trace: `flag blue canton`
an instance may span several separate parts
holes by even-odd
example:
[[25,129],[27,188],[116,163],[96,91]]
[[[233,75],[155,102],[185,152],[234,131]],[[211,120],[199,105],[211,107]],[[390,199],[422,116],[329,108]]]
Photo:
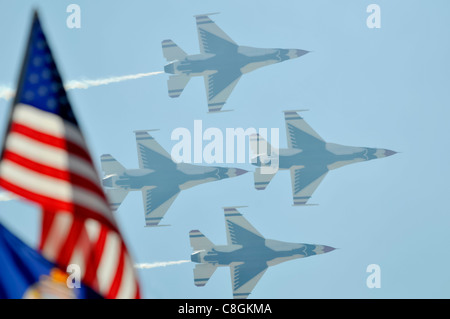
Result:
[[64,119],[76,125],[77,123],[70,105],[59,73],[41,26],[39,19],[34,19],[29,44],[28,51],[25,58],[25,67],[21,79],[16,97],[15,104],[21,103],[33,106],[37,108],[60,116]]

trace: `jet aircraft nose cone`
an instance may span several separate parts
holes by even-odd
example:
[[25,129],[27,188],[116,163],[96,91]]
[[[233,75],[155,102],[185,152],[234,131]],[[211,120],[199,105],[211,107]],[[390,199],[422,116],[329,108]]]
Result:
[[304,55],[310,52],[310,51],[303,50],[297,49],[296,52],[297,57],[303,56]]
[[385,155],[386,157],[389,156],[396,154],[397,152],[390,150],[385,150]]
[[242,175],[248,172],[248,171],[241,169],[236,169],[236,176]]
[[327,253],[336,249],[337,248],[335,248],[328,246],[324,246],[324,253]]

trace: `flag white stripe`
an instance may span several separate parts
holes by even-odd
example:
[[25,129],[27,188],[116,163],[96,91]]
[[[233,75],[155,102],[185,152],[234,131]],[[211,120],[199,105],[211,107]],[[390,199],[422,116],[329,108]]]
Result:
[[35,107],[20,103],[16,105],[12,119],[13,121],[31,128],[37,131],[60,138],[68,140],[76,144],[87,150],[85,142],[78,128],[70,122],[65,121],[58,115],[41,110]]
[[55,214],[54,219],[51,225],[43,247],[42,251],[45,257],[50,260],[55,261],[58,257],[61,247],[64,243],[66,239],[70,229],[73,222],[73,215],[64,212],[60,212],[62,213]]
[[117,270],[119,261],[121,245],[118,235],[114,232],[108,232],[104,247],[102,256],[97,271],[97,276],[99,287],[100,293],[107,295],[109,290],[111,286]]
[[98,178],[97,174],[90,163],[80,157],[69,154],[66,150],[46,144],[15,132],[11,132],[8,137],[5,144],[5,149],[43,165],[49,166],[64,171],[70,171],[86,178],[96,184],[98,183]]
[[96,194],[88,190],[76,186],[66,181],[51,177],[47,175],[41,174],[5,159],[0,165],[0,175],[9,182],[34,193],[66,202],[72,202],[81,206],[98,212],[110,219],[109,207],[103,198]]
[[83,278],[86,272],[86,264],[85,264],[87,259],[86,256],[86,247],[81,247],[81,246],[79,242],[77,242],[70,258],[69,265],[74,264],[80,267],[81,274],[80,274],[82,279]]
[[101,227],[101,225],[98,221],[91,219],[87,219],[85,222],[85,228],[88,236],[91,243],[95,244],[98,241]]
[[50,177],[28,169],[6,159],[4,159],[1,164],[0,169],[0,173],[4,179],[16,185],[34,193],[64,201],[69,203],[72,199],[72,185],[62,180]]
[[84,230],[86,229],[87,220],[83,220],[83,224],[82,228],[83,228],[78,238],[71,256],[69,264],[75,264],[79,266],[81,271],[81,277],[83,278],[86,272],[86,267],[87,267],[86,263],[89,257],[89,252],[90,248],[89,248],[91,244],[90,239]]

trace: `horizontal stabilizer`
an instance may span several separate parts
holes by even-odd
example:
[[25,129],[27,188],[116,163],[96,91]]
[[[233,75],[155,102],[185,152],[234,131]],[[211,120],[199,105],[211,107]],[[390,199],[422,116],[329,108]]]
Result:
[[187,55],[180,47],[171,40],[166,40],[162,41],[162,46],[163,54],[166,60],[170,62],[170,61],[179,60],[183,60]]
[[257,168],[254,173],[254,183],[255,189],[260,190],[265,190],[268,185],[276,173],[274,174],[265,174],[264,171],[265,168]]
[[194,251],[202,250],[206,250],[214,246],[214,244],[205,236],[199,231],[197,230],[193,230],[189,232],[190,242],[191,246]]
[[202,287],[200,286],[205,286],[208,281],[213,274],[217,267],[212,265],[213,264],[196,264],[196,265],[193,272],[194,272],[194,282],[195,286]]
[[119,207],[127,195],[128,194],[128,190],[123,189],[119,188],[120,189],[106,189],[106,194],[109,201],[110,205],[112,211],[116,211]]
[[124,166],[119,163],[114,157],[109,154],[103,154],[101,157],[101,163],[102,171],[103,171],[105,175],[116,174],[120,174],[124,172],[126,170]]
[[174,76],[170,76],[167,82],[168,84],[168,91],[169,97],[174,98],[179,97],[186,86],[188,84],[190,77],[185,75],[178,75]]

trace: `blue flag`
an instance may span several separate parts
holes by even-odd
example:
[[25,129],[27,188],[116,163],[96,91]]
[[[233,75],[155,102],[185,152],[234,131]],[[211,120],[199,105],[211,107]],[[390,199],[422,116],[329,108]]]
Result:
[[77,288],[69,288],[67,284],[68,274],[58,268],[52,263],[46,259],[37,251],[27,245],[13,234],[0,223],[0,299],[18,299],[22,298],[45,299],[49,298],[54,299],[64,298],[67,299],[102,298],[88,287],[82,284]]

